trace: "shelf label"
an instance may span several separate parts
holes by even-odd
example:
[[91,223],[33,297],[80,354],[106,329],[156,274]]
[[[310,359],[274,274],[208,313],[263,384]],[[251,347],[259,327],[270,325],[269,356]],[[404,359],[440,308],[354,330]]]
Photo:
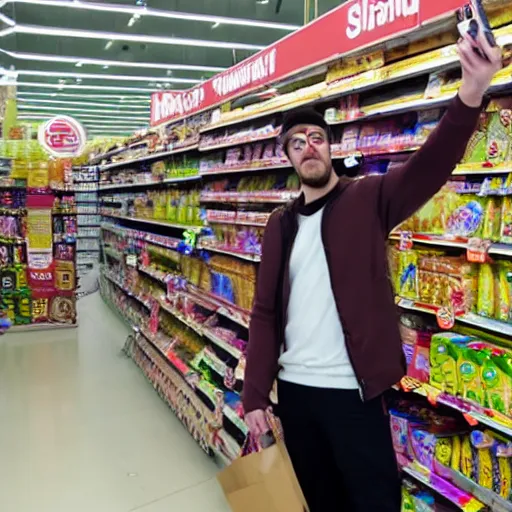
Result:
[[127,255],[126,256],[126,262],[127,266],[134,267],[134,268],[137,267],[137,256],[134,254],[129,254]]
[[412,232],[408,231],[402,231],[400,234],[399,250],[402,251],[406,251],[412,249],[413,245],[413,236]]
[[490,241],[477,238],[472,238],[468,240],[467,249],[467,258],[469,262],[476,263],[486,263],[489,259],[488,252],[491,245]]
[[438,309],[436,313],[437,322],[439,327],[444,330],[449,330],[453,328],[455,323],[455,316],[454,312],[452,308],[443,307]]

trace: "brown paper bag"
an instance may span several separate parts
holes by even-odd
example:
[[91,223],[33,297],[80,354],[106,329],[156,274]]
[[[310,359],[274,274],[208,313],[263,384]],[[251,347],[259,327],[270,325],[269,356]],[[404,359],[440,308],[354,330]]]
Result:
[[261,451],[235,460],[232,465],[220,473],[217,478],[224,492],[233,512],[303,512],[308,510],[303,494],[295,474],[289,456],[283,443],[279,442]]

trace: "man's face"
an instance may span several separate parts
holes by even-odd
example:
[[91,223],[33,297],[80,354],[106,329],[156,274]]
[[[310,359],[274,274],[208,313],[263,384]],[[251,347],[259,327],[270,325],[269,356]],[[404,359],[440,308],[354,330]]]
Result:
[[323,128],[313,125],[297,125],[290,130],[286,136],[286,146],[290,160],[297,173],[303,185],[315,188],[321,188],[327,185],[331,177],[333,171],[330,150],[330,145],[327,134]]

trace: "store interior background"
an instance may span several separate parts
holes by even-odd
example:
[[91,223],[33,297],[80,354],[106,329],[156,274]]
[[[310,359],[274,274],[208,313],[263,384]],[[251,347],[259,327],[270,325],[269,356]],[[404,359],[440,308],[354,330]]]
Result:
[[[255,104],[231,101],[150,128],[151,93],[188,90],[241,62],[346,2],[327,0],[0,0],[0,277],[2,305],[16,323],[0,340],[0,512],[107,512],[230,511],[215,475],[249,450],[241,400],[250,317],[264,228],[272,209],[298,196],[300,184],[277,140],[285,110],[313,103],[332,126],[335,139],[332,150],[336,171],[349,175],[386,172],[409,157],[422,145],[460,86],[455,18],[436,0],[420,0],[421,14],[438,12],[404,38],[392,34],[362,52],[366,58],[308,64],[306,71],[272,83]],[[390,234],[390,279],[394,287],[409,372],[390,402],[395,447],[404,476],[403,512],[512,512],[512,69],[509,65],[493,81],[491,106],[450,183],[425,208]],[[58,116],[71,116],[86,129],[88,148],[80,157],[49,159],[37,140],[38,126]],[[489,0],[499,43],[512,48],[511,0]],[[317,56],[314,49],[330,42],[314,39],[293,56]],[[481,212],[471,231],[461,220],[470,207]],[[499,391],[486,384],[484,366],[499,374]],[[467,386],[462,374],[469,363],[477,376]],[[418,424],[439,427],[439,436],[424,435]],[[448,365],[435,351],[451,353]],[[347,41],[345,27],[340,23],[340,41]]]

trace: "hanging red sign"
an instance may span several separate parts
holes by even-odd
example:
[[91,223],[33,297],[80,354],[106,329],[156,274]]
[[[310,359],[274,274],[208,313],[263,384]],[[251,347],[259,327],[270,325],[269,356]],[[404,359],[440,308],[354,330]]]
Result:
[[73,118],[66,116],[57,116],[40,125],[38,132],[38,138],[39,142],[44,149],[54,157],[65,158],[80,156],[84,151],[87,138],[85,130],[81,124]]
[[313,66],[332,62],[341,56],[378,43],[389,38],[410,32],[428,23],[451,14],[464,5],[468,0],[446,0],[442,2],[430,0],[350,0],[297,31],[289,35],[253,56],[187,91],[157,92],[152,95],[151,108],[151,125],[174,121],[216,106],[234,98],[247,94],[261,87],[296,74]]

